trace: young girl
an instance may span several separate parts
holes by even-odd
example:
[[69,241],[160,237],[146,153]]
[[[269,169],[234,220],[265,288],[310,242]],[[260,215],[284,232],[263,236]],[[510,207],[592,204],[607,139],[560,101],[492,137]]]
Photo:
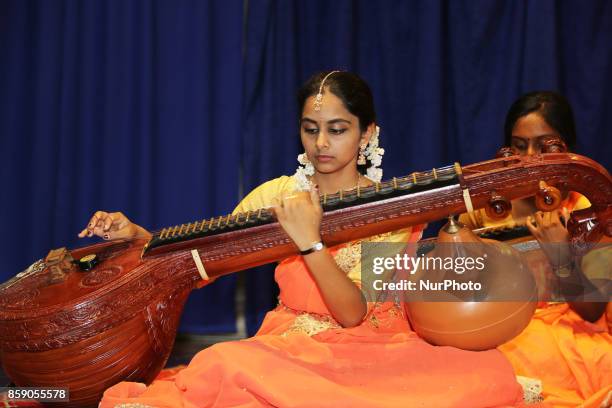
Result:
[[[306,152],[298,158],[302,165],[293,177],[283,176],[260,185],[237,206],[236,213],[274,205],[278,221],[303,254],[284,259],[276,269],[275,278],[280,287],[279,305],[267,314],[256,337],[236,342],[220,343],[198,353],[187,367],[171,377],[155,381],[149,386],[137,383],[119,383],[106,391],[100,407],[109,407],[296,406],[313,407],[489,407],[514,405],[522,401],[522,391],[508,362],[499,351],[470,352],[450,347],[435,347],[421,340],[410,328],[401,306],[394,302],[364,302],[361,290],[360,241],[416,242],[421,234],[422,227],[414,227],[331,248],[322,245],[319,231],[322,213],[318,195],[368,186],[380,178],[380,150],[372,96],[368,85],[355,74],[334,71],[320,73],[309,80],[299,92],[301,141]],[[130,222],[123,215],[98,212],[81,235],[100,235],[110,239],[148,233]],[[358,170],[358,164],[366,163],[367,158],[371,164],[365,177]]]
[[[599,407],[608,394],[612,396],[612,342],[605,314],[606,303],[590,302],[552,303],[543,302],[527,328],[517,337],[499,348],[510,360],[517,374],[540,379],[543,384],[543,394],[545,401],[556,406],[570,406]],[[554,92],[534,92],[522,96],[513,103],[506,117],[505,130],[505,145],[514,147],[522,155],[542,154],[542,147],[547,140],[557,139],[562,141],[572,150],[577,140],[571,106],[564,97]],[[563,276],[562,269],[571,264],[568,243],[568,233],[560,219],[569,217],[569,212],[590,206],[586,197],[571,191],[561,204],[561,210],[547,213],[538,212],[533,201],[528,199],[513,202],[513,214],[502,220],[494,220],[487,217],[485,211],[479,211],[474,218],[463,215],[461,219],[473,227],[526,225],[534,237],[542,244],[553,243],[555,251],[550,251],[549,263],[535,266],[559,281],[555,274]],[[609,269],[611,259],[609,246],[585,257],[608,257],[607,264],[600,263],[589,272],[584,259],[581,268],[588,276],[591,271],[601,275],[604,269]]]

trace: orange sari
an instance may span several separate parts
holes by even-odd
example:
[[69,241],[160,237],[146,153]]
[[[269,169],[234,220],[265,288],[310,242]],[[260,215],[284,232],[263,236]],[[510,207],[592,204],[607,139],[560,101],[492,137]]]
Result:
[[[605,314],[597,323],[588,323],[568,307],[568,303],[552,304],[537,310],[533,318],[525,330],[519,336],[498,348],[507,357],[517,374],[542,380],[544,401],[553,407],[612,407],[612,337],[608,331]],[[608,314],[612,313],[608,303]]]
[[[523,393],[515,378],[511,365],[498,350],[471,352],[449,347],[437,347],[424,342],[411,330],[401,307],[394,302],[369,303],[367,316],[359,326],[344,329],[332,318],[308,269],[301,257],[291,257],[280,263],[276,270],[275,278],[280,288],[280,304],[267,314],[259,331],[252,339],[217,344],[198,353],[186,368],[171,376],[154,381],[149,387],[136,383],[119,383],[106,391],[100,407],[294,407],[462,407],[471,408],[521,405]],[[361,286],[359,256],[355,257],[358,245],[353,243],[329,249],[338,264],[357,285]],[[258,195],[272,196],[291,183],[282,177],[246,199],[255,207],[266,203]],[[385,235],[382,240],[414,242],[420,238],[421,228]]]
[[[589,323],[569,308],[568,303],[553,303],[541,302],[529,324],[520,335],[498,348],[509,360],[517,375],[538,379],[542,381],[542,395],[546,405],[556,407],[574,407],[595,408],[612,406],[612,337],[610,333],[609,325],[612,321],[612,309],[609,303],[607,312],[597,323]],[[602,278],[605,274],[610,279],[610,266],[612,262],[609,246],[586,255],[582,262],[582,270],[591,277]],[[549,285],[544,277],[553,273],[548,262],[544,259],[530,264],[540,281],[540,292],[548,296]],[[585,197],[572,191],[562,205],[570,211],[587,207],[591,205]],[[490,226],[497,227],[505,225],[513,226],[514,222],[511,217],[501,221],[490,220],[483,211],[476,215],[482,226]],[[465,214],[462,219],[470,222]],[[586,273],[589,268],[593,273]]]

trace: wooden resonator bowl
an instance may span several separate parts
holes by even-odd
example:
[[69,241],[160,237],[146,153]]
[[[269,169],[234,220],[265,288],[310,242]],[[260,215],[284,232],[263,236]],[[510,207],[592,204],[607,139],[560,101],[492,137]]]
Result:
[[445,258],[450,257],[484,257],[484,270],[473,273],[467,272],[462,274],[438,270],[417,271],[412,279],[442,282],[448,280],[466,284],[470,281],[481,283],[481,290],[449,290],[441,292],[426,291],[408,298],[405,304],[412,327],[422,338],[435,345],[456,347],[468,350],[485,350],[494,348],[517,336],[526,327],[533,315],[537,304],[537,288],[532,274],[523,263],[518,252],[508,245],[492,240],[481,240],[468,229],[452,221],[440,231],[436,247],[428,256]]

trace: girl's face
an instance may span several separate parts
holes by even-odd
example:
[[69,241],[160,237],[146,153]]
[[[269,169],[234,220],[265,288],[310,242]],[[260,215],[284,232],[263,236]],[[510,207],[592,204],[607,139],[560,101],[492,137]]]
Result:
[[315,111],[314,106],[315,95],[307,98],[303,108],[300,124],[300,134],[302,143],[308,157],[317,171],[321,173],[328,174],[353,168],[356,169],[357,157],[360,145],[368,142],[372,129],[362,133],[360,128],[359,119],[346,109],[341,99],[326,88],[322,100],[319,111]]
[[512,135],[511,146],[517,149],[520,155],[532,155],[542,153],[542,148],[545,140],[556,139],[562,140],[560,134],[546,123],[542,116],[535,112],[529,114],[518,119],[512,130]]

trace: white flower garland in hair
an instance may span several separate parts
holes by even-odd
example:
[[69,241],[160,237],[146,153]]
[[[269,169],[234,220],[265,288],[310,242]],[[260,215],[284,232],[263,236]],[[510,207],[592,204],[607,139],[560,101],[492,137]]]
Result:
[[297,156],[298,162],[301,164],[297,168],[295,173],[293,177],[296,181],[296,187],[298,191],[306,191],[311,190],[312,184],[308,177],[314,175],[315,170],[313,164],[309,160],[305,152]]
[[367,170],[367,176],[373,181],[378,182],[382,181],[383,171],[380,167],[382,163],[382,157],[386,151],[383,148],[379,147],[379,136],[380,130],[379,126],[376,125],[374,133],[371,137],[367,146],[364,153],[367,159],[371,162],[371,166]]
[[[379,138],[380,128],[376,125],[375,130],[364,152],[366,158],[371,161],[371,165],[367,170],[367,177],[374,182],[379,182],[382,180],[383,170],[378,167],[382,165],[382,157],[386,151],[383,148],[379,147]],[[299,191],[309,191],[312,187],[312,183],[307,176],[313,176],[315,172],[314,167],[308,158],[305,152],[297,156],[297,159],[300,164],[297,168],[295,174],[293,176],[296,182],[296,189]]]

